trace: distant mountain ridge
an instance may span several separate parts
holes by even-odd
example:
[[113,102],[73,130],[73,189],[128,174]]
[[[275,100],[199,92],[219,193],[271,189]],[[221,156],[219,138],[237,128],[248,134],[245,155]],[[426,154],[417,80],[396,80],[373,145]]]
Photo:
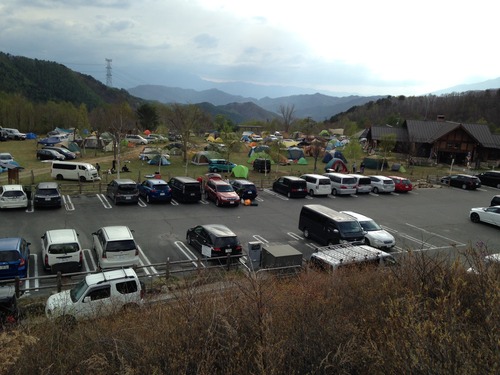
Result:
[[184,89],[176,87],[171,87],[155,85],[140,85],[128,90],[131,95],[142,98],[146,100],[152,100],[164,103],[194,104],[203,103],[209,103],[215,106],[224,106],[234,103],[253,103],[267,111],[279,116],[279,109],[281,105],[288,106],[293,105],[295,110],[294,116],[300,118],[305,118],[309,117],[316,121],[320,121],[328,119],[338,113],[343,112],[354,106],[359,106],[371,101],[376,101],[384,96],[373,96],[367,97],[357,96],[335,97],[318,93],[310,95],[306,94],[296,95],[274,98],[266,97],[259,99],[237,95],[228,94],[218,89],[213,89],[198,91],[191,89]]

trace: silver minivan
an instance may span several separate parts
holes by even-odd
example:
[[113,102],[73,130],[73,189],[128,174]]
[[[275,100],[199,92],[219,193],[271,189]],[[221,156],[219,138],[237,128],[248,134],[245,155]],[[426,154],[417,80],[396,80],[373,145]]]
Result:
[[331,172],[322,175],[329,178],[331,183],[331,195],[351,195],[356,193],[357,179],[351,175],[339,173]]
[[135,241],[131,230],[126,226],[109,226],[101,228],[97,231],[93,233],[93,248],[97,256],[98,267],[102,269],[128,267],[135,266],[139,266],[139,248]]
[[330,194],[331,190],[331,183],[329,178],[318,174],[305,174],[299,177],[306,181],[307,186],[307,190],[310,196],[319,195],[326,195]]
[[47,230],[41,238],[43,266],[46,271],[56,272],[59,271],[63,272],[78,271],[82,268],[83,255],[77,232],[73,229],[58,229],[54,230]]

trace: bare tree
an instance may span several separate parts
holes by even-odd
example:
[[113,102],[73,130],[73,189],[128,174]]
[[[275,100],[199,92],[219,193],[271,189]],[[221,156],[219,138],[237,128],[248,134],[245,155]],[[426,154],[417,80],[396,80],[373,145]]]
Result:
[[279,112],[282,116],[283,120],[284,130],[287,134],[289,131],[292,123],[294,119],[293,115],[295,111],[295,105],[293,104],[291,105],[280,105],[279,108]]

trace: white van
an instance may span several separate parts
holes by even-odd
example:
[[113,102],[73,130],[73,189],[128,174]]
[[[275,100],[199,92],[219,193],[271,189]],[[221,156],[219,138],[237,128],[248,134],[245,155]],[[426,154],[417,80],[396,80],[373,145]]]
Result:
[[364,193],[369,194],[372,190],[371,180],[370,177],[359,174],[349,174],[352,176],[356,178],[357,180],[357,184],[356,193],[359,194]]
[[330,194],[331,190],[331,184],[329,178],[318,174],[305,174],[299,177],[306,181],[307,185],[307,190],[311,196],[318,195],[326,195]]
[[131,230],[126,226],[108,226],[101,228],[97,231],[93,233],[93,248],[97,256],[98,266],[101,269],[140,266],[139,253],[139,248],[135,241]]
[[328,177],[331,181],[331,195],[351,195],[356,193],[357,183],[357,179],[351,175],[331,172],[332,173],[326,173],[322,175]]
[[82,266],[83,255],[77,232],[73,229],[48,230],[41,238],[43,266],[46,271],[57,272],[79,271]]
[[59,161],[52,162],[51,177],[60,180],[66,179],[67,180],[78,180],[83,182],[88,181],[96,181],[100,180],[100,178],[97,170],[92,164],[83,162]]

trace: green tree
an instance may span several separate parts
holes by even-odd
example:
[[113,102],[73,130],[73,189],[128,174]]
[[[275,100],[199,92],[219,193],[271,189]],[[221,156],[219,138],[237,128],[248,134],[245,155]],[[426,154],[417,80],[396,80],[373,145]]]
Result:
[[283,104],[279,106],[278,110],[282,117],[284,129],[284,132],[287,133],[289,132],[291,126],[294,119],[295,105],[283,105]]
[[384,164],[389,154],[394,150],[396,143],[396,134],[392,133],[388,134],[386,134],[382,136],[379,144],[380,150],[381,150],[383,154],[383,158],[382,162],[381,171],[383,170]]
[[154,132],[158,127],[160,122],[159,115],[155,107],[151,104],[145,103],[140,106],[136,111],[136,112],[140,127],[143,130],[149,130]]

